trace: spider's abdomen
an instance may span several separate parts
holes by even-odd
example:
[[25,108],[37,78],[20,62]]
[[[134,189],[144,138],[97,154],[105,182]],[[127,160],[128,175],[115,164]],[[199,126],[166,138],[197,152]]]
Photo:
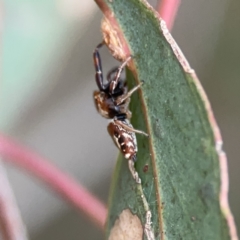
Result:
[[[131,132],[130,132],[125,129],[119,124],[118,123],[119,121],[114,120],[108,124],[108,131],[113,140],[116,145],[121,151],[126,159],[130,159],[134,161],[136,160],[137,145],[135,133]],[[127,120],[123,121],[120,122],[122,123],[120,124],[124,124],[129,127],[133,127],[132,126]]]

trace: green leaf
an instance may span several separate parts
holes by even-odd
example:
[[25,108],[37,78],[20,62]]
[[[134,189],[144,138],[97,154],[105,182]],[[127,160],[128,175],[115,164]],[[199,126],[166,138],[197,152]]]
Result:
[[193,240],[197,239],[212,240],[237,239],[234,223],[231,223],[232,217],[223,190],[223,186],[227,180],[226,170],[224,166],[226,159],[224,153],[221,149],[221,137],[213,116],[207,99],[196,76],[164,25],[157,15],[144,1],[134,0],[120,0],[106,1],[96,0],[105,15],[112,24],[118,25],[120,34],[126,40],[126,44],[134,58],[133,74],[128,70],[127,77],[130,89],[142,80],[146,81],[139,93],[132,96],[130,107],[133,114],[131,121],[135,129],[140,129],[149,133],[151,137],[137,136],[138,148],[137,161],[135,167],[142,181],[141,185],[136,183],[133,179],[128,168],[128,163],[121,154],[116,165],[109,202],[109,213],[106,228],[106,234],[109,239],[142,239],[141,234],[143,234],[145,239],[154,239],[148,236],[146,214],[148,210],[152,213],[151,226],[155,239],[167,240],[185,239]]

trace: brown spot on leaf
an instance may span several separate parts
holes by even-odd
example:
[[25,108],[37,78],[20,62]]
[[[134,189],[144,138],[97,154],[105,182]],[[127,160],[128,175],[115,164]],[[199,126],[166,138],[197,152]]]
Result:
[[196,217],[192,216],[191,219],[193,221],[197,220],[196,219]]
[[115,222],[114,225],[111,230],[110,233],[108,240],[138,240],[143,239],[143,229],[142,224],[140,220],[137,215],[133,215],[129,209],[124,209],[121,213],[118,218]]
[[118,33],[117,29],[114,28],[106,18],[103,18],[101,26],[103,37],[103,39],[110,51],[113,56],[113,57],[122,62],[123,61],[129,56],[126,56],[124,51],[123,50],[123,45],[118,35]]
[[148,164],[144,164],[146,165],[143,167],[143,172],[146,173],[147,172],[149,168]]

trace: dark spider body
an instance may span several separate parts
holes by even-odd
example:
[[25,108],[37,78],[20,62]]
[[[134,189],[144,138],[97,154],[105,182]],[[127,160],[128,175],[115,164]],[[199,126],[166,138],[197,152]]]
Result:
[[131,58],[132,57],[127,58],[126,61],[121,64],[121,66],[110,71],[107,76],[107,81],[104,85],[104,80],[103,78],[101,60],[99,52],[99,48],[103,46],[104,43],[100,43],[96,48],[93,54],[94,63],[96,72],[96,81],[99,91],[94,91],[94,99],[96,107],[99,113],[104,117],[108,119],[112,119],[108,126],[108,131],[113,140],[116,145],[121,151],[126,159],[136,160],[137,146],[136,136],[135,133],[143,134],[148,136],[147,134],[139,130],[134,129],[130,123],[128,119],[132,118],[131,117],[131,113],[128,108],[128,107],[132,93],[136,91],[142,84],[142,83],[136,86],[128,92],[127,87],[125,83],[120,77],[121,72]]

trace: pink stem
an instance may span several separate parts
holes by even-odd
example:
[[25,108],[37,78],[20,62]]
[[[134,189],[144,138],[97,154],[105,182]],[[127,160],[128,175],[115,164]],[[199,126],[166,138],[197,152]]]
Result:
[[107,214],[107,210],[105,206],[83,187],[70,177],[65,174],[58,169],[53,165],[43,158],[23,147],[17,144],[10,139],[0,134],[0,154],[4,159],[11,163],[15,164],[31,173],[35,176],[42,180],[49,186],[61,195],[72,204],[79,210],[89,216],[99,227],[104,228],[105,223]]
[[1,188],[0,195],[0,222],[1,234],[4,240],[26,240],[28,239],[24,223],[23,222],[17,205],[15,199],[14,195],[9,182],[8,179],[5,169],[1,161],[0,162],[0,190]]
[[170,30],[172,29],[177,12],[181,2],[181,0],[160,0],[157,7],[157,12],[159,13],[161,18],[165,21],[168,28]]

